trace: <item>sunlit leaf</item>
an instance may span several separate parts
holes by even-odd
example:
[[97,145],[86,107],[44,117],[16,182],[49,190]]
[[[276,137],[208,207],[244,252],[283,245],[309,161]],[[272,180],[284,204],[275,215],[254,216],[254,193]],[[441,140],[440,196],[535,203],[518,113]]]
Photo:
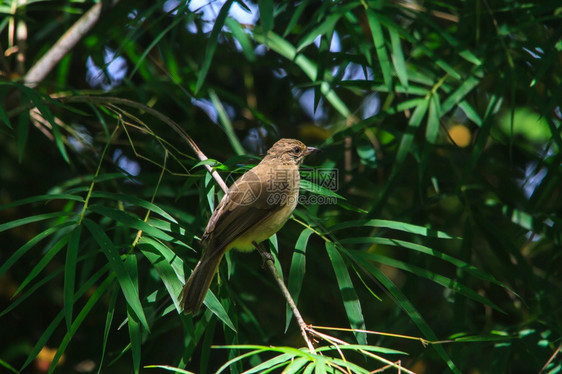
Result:
[[[343,258],[338,251],[333,243],[329,242],[326,242],[326,249],[330,258],[338,284],[341,296],[343,300],[348,319],[352,328],[361,330],[365,330],[365,323],[360,301],[356,292]],[[363,332],[354,331],[354,334],[360,344],[366,344],[366,334]]]

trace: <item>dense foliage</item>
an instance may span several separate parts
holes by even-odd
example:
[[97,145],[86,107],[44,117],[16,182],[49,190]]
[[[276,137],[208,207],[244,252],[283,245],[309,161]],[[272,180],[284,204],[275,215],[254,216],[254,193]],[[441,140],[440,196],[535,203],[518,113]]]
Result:
[[[562,372],[562,197],[561,137],[562,69],[562,7],[555,1],[468,0],[449,3],[437,1],[209,1],[5,1],[0,2],[0,100],[0,138],[4,147],[0,155],[0,327],[0,367],[13,372],[128,372],[173,370],[251,372],[368,372],[385,367],[391,372],[529,373]],[[269,242],[277,266],[316,342],[316,353],[307,348],[291,311],[258,254],[229,252],[202,310],[195,316],[179,314],[177,298],[183,283],[200,256],[199,238],[222,190],[207,170],[216,169],[228,185],[280,137],[297,138],[324,151],[305,160],[300,204],[290,222]]]

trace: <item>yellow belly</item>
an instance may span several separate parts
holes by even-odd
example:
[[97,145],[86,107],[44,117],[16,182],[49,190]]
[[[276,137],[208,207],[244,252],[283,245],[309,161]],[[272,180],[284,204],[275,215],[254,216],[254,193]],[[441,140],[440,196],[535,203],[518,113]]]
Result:
[[296,200],[295,203],[290,203],[285,206],[260,224],[252,228],[227,246],[227,250],[234,248],[243,251],[250,251],[255,249],[253,242],[259,243],[266,240],[282,228],[292,213],[296,205]]

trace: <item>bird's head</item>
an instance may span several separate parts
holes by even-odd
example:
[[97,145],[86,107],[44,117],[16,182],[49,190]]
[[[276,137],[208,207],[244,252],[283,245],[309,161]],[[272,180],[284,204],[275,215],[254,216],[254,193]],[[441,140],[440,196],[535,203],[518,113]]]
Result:
[[317,151],[317,148],[312,147],[308,147],[300,141],[295,139],[289,139],[285,138],[278,141],[268,150],[266,158],[275,159],[280,159],[284,163],[295,163],[298,167],[303,163],[304,158],[313,152]]

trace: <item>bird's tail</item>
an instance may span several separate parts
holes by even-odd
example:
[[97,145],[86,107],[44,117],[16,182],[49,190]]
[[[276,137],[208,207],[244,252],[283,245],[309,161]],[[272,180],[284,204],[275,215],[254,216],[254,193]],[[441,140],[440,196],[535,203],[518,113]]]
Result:
[[196,313],[202,304],[208,290],[220,263],[224,255],[225,251],[212,251],[207,248],[204,252],[200,260],[191,275],[188,279],[183,288],[179,299],[184,313]]

